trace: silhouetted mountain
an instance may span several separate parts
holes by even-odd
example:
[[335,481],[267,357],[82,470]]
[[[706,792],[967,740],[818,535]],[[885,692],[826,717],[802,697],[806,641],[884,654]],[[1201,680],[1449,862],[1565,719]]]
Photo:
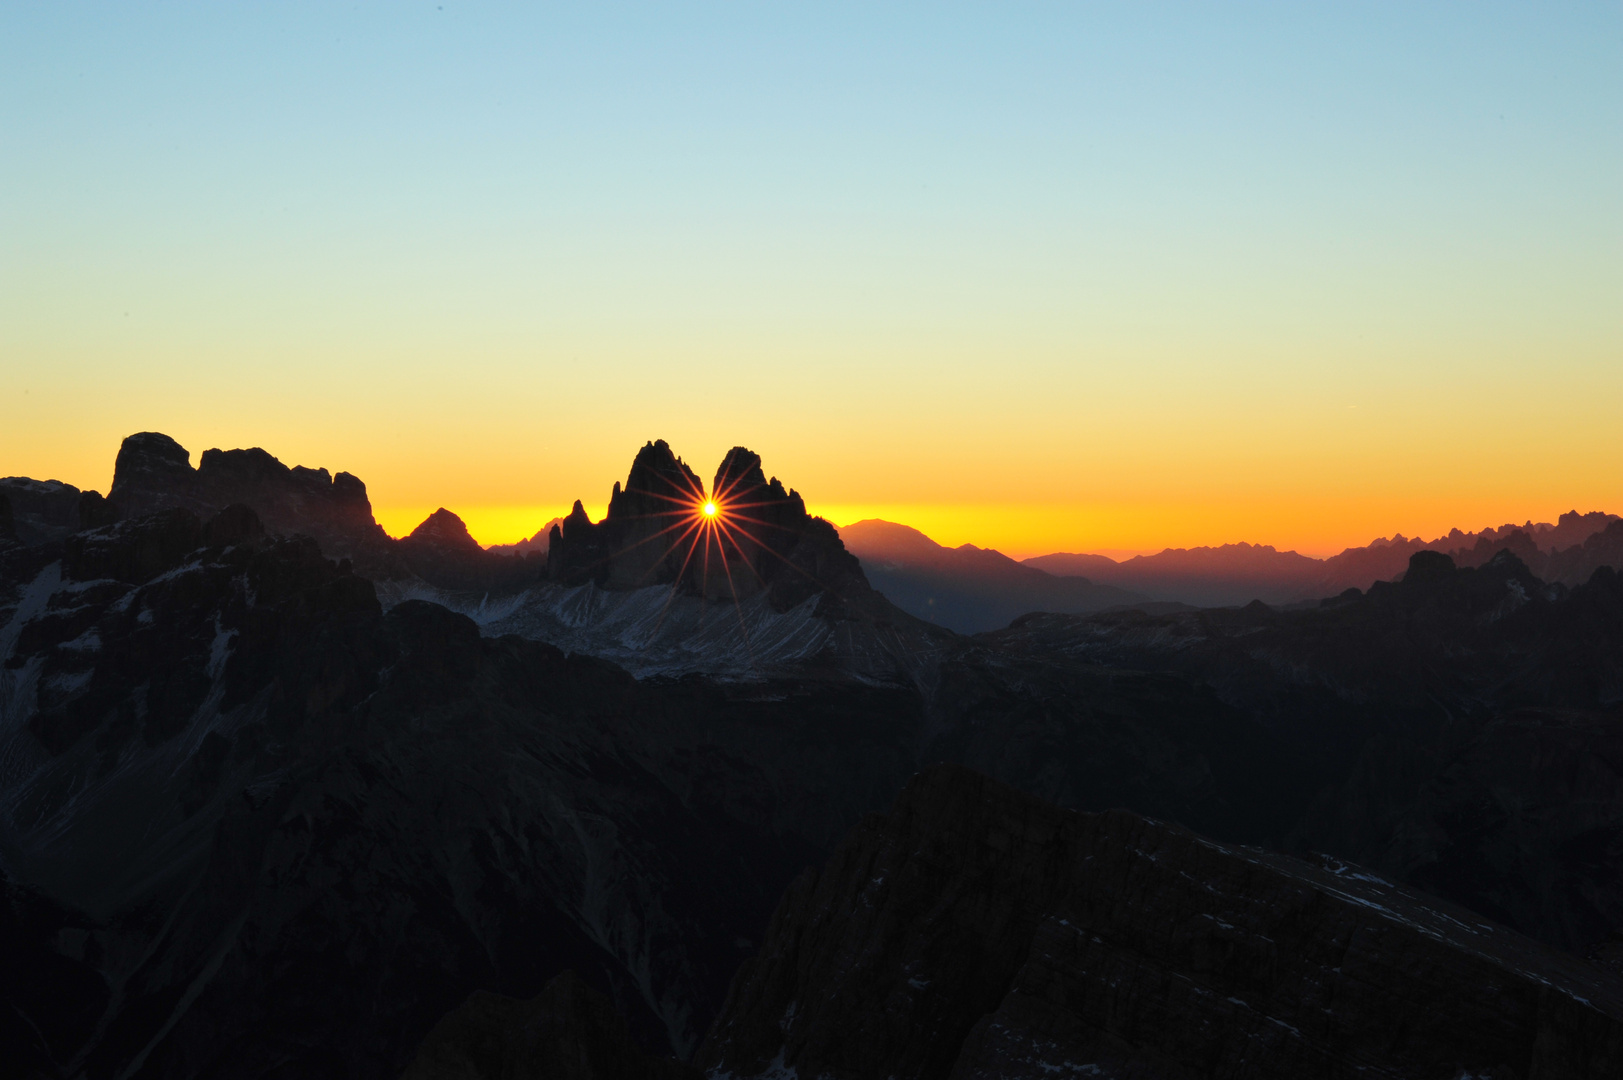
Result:
[[[422,590],[390,583],[382,589],[386,604],[418,596],[469,614],[489,634],[511,633],[615,660],[639,675],[674,675],[696,671],[746,678],[819,672],[910,684],[923,677],[935,654],[951,646],[952,634],[908,614],[871,588],[857,559],[846,550],[833,526],[808,514],[799,494],[764,476],[759,457],[741,446],[728,451],[708,492],[694,472],[662,440],[647,443],[636,455],[624,486],[615,483],[604,520],[592,522],[578,499],[570,515],[551,530],[547,551],[547,580],[498,597],[476,590]],[[708,501],[719,509],[713,517],[703,511]]]
[[[858,561],[846,550],[833,526],[808,514],[799,494],[764,476],[758,455],[736,446],[724,458],[708,494],[696,475],[661,441],[647,443],[635,458],[624,490],[616,483],[604,521],[592,524],[579,503],[549,539],[548,572],[554,580],[575,586],[590,581],[609,589],[633,589],[651,585],[670,585],[681,593],[712,599],[743,600],[765,593],[776,611],[785,611],[821,592],[833,602],[871,592]],[[702,512],[707,503],[720,509],[713,518]]]
[[[688,576],[704,549],[680,546],[701,513],[687,468],[659,443],[645,447],[602,523],[577,515],[560,527],[546,561],[483,553],[448,510],[394,542],[317,470],[287,470],[267,454],[205,455],[206,470],[154,435],[136,443],[108,501],[77,496],[79,521],[30,544],[6,541],[0,490],[0,1036],[0,1058],[38,1076],[398,1076],[438,1020],[462,1008],[440,1047],[453,1058],[511,1021],[587,1053],[631,1053],[589,994],[553,980],[569,969],[626,1017],[642,1066],[697,1045],[785,888],[929,761],[957,762],[1075,811],[1135,810],[1233,842],[1331,852],[1562,947],[1584,952],[1623,926],[1623,751],[1614,746],[1623,698],[1623,584],[1605,568],[1574,588],[1544,581],[1508,550],[1464,569],[1443,553],[1412,551],[1401,579],[1303,608],[1025,615],[1003,631],[963,638],[910,617],[874,591],[838,537],[741,449],[729,454],[710,492],[751,535],[716,541],[709,576]],[[1259,937],[1207,938],[1203,913],[1283,942],[1304,958],[1353,942],[1332,898],[1293,908],[1282,896],[1329,879],[1138,821],[1116,837],[1157,848],[1201,887],[1136,870],[1099,888],[1136,898],[1208,960],[1132,943],[1144,970],[1226,985]],[[1380,940],[1416,956],[1404,932],[1380,921],[1357,932],[1376,995],[1464,1002],[1412,1049],[1458,1046],[1485,1014],[1511,1049],[1528,1037],[1523,982],[1500,983],[1499,1013],[1450,982],[1392,983]],[[984,1010],[1035,1036],[1015,1010],[1047,931],[998,937],[981,921],[985,968],[1009,973]],[[1283,1008],[1285,980],[1257,1000],[1319,1048],[1389,1014],[1337,981],[1336,1026],[1308,1029]],[[1419,924],[1447,909],[1383,884],[1347,893]],[[1190,998],[1180,1016],[1249,1039],[1249,1013]],[[1502,953],[1461,962],[1448,930],[1426,963],[1500,980]],[[1611,526],[1547,557],[1603,566],[1623,536]],[[945,811],[935,838],[951,863],[980,849]],[[1519,950],[1520,970],[1564,986],[1571,969]],[[1088,960],[1056,969],[1056,986],[1085,988],[1101,969]],[[1097,1009],[1066,1005],[1055,1032],[1093,1030]],[[273,528],[247,503],[197,509],[239,491],[281,515]],[[1151,923],[1123,910],[1096,924],[1124,937]],[[495,564],[535,575],[499,589],[477,574]],[[1132,1011],[1175,1000],[1130,979]],[[899,985],[877,968],[870,988],[844,982],[855,1002]],[[1028,857],[1010,854],[1008,888],[1024,897]],[[310,536],[320,529],[358,554],[336,560]],[[846,1005],[818,1003],[817,1031],[830,1032]],[[916,869],[928,892],[960,887],[918,862]],[[149,511],[85,526],[144,497]],[[944,1001],[963,1011],[962,982],[943,981]]]
[[59,539],[81,528],[100,524],[102,498],[97,492],[82,492],[74,486],[55,480],[40,481],[22,477],[0,477],[0,495],[9,507],[10,535],[19,542],[28,545]]
[[1059,577],[1020,563],[996,551],[966,544],[954,549],[939,545],[914,528],[870,518],[838,530],[847,548],[860,558],[869,581],[890,600],[909,613],[966,634],[1004,627],[1014,618],[1031,611],[1092,612],[1145,599],[1140,594],[1074,577]]
[[233,504],[249,505],[272,534],[311,536],[333,558],[349,558],[369,573],[386,576],[405,572],[393,555],[390,539],[374,519],[364,483],[347,471],[331,476],[327,470],[285,465],[262,449],[204,451],[195,470],[190,466],[188,452],[167,435],[147,431],[126,438],[118,453],[109,499],[120,517],[139,517],[167,508],[184,508],[201,515],[212,515]]
[[1310,863],[1214,843],[1180,829],[1121,812],[1098,815],[1069,813],[959,768],[937,767],[914,777],[887,816],[867,818],[820,870],[803,875],[780,904],[759,954],[744,963],[697,1062],[717,1076],[1216,1077],[1296,1078],[1549,1076],[1602,1079],[1623,1072],[1623,979],[1333,859]]
[[1473,567],[1484,564],[1501,550],[1511,550],[1542,579],[1572,586],[1584,582],[1598,565],[1620,565],[1616,552],[1623,547],[1623,532],[1586,549],[1592,538],[1620,524],[1617,515],[1571,512],[1561,515],[1556,524],[1508,525],[1471,534],[1455,529],[1446,536],[1429,542],[1397,535],[1321,560],[1248,543],[1163,551],[1118,562],[1099,555],[1058,553],[1026,559],[1024,564],[1058,575],[1080,576],[1139,592],[1155,600],[1178,601],[1204,607],[1236,606],[1255,600],[1277,605],[1337,595],[1349,588],[1366,589],[1375,582],[1399,577],[1416,551],[1448,553],[1457,565]]
[[502,555],[488,552],[473,539],[460,517],[441,507],[409,534],[395,544],[400,558],[416,577],[445,589],[506,593],[521,589],[535,582],[544,571],[544,554]]

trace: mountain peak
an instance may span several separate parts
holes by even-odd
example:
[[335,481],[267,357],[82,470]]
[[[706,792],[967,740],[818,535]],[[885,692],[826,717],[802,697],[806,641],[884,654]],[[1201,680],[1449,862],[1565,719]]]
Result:
[[411,532],[406,539],[415,542],[432,544],[441,548],[471,552],[483,550],[468,531],[465,524],[459,516],[445,508],[440,507]]
[[579,501],[548,545],[548,575],[566,585],[593,581],[612,590],[664,585],[713,599],[743,599],[766,591],[780,611],[818,593],[869,590],[857,560],[846,551],[832,525],[807,513],[800,495],[765,477],[759,455],[743,447],[733,447],[723,459],[709,495],[693,470],[662,440],[652,440],[637,452],[624,487],[615,486],[604,520],[592,524]]
[[712,495],[718,498],[726,497],[735,490],[767,487],[767,481],[762,470],[760,456],[745,448],[736,445],[728,451],[717,471],[711,489]]

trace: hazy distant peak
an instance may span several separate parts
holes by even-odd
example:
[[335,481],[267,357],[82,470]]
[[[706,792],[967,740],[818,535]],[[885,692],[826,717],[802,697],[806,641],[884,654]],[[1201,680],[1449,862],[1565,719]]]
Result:
[[916,528],[880,519],[865,519],[840,528],[839,533],[847,548],[862,557],[883,558],[934,558],[950,549],[936,542]]
[[546,522],[534,535],[510,544],[491,544],[485,549],[493,553],[515,555],[530,554],[545,555],[549,548],[551,531],[554,527],[561,526],[564,518],[556,517]]
[[472,551],[481,549],[468,531],[465,524],[459,516],[442,506],[427,518],[408,535],[407,541],[432,544],[444,548]]

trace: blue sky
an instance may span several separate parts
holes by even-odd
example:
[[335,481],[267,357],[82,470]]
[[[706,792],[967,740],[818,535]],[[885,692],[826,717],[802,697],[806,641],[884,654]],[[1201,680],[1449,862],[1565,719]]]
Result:
[[[0,437],[0,472],[49,471],[98,487],[121,434],[159,426],[194,446],[251,443],[367,475],[379,503],[550,506],[608,485],[644,438],[664,434],[705,462],[746,441],[834,505],[1054,503],[1082,523],[1088,506],[1187,505],[1192,538],[1216,501],[1274,507],[1338,492],[1400,516],[1623,499],[1623,482],[1570,463],[1623,450],[1608,418],[1622,402],[1623,9],[1615,5],[841,6],[544,6],[433,4],[8,5],[0,19],[0,393],[28,398],[27,419]],[[1510,424],[1524,431],[1514,446],[1482,447],[1462,505],[1452,452]],[[1327,508],[1314,528],[1364,529],[1369,516]]]

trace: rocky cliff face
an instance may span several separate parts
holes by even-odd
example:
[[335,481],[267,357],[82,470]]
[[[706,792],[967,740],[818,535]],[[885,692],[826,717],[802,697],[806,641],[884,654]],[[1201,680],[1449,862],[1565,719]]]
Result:
[[721,463],[708,494],[693,471],[662,440],[645,445],[635,458],[624,489],[616,484],[604,521],[592,524],[578,503],[549,540],[549,574],[555,581],[575,585],[592,582],[617,591],[664,584],[677,593],[715,600],[742,601],[765,593],[775,611],[785,611],[817,594],[827,598],[831,608],[849,602],[872,604],[871,592],[858,561],[846,551],[833,526],[808,514],[801,498],[774,478],[766,480],[758,455],[735,446]]
[[126,438],[119,451],[108,499],[122,517],[140,517],[162,509],[182,508],[207,516],[235,504],[251,506],[271,533],[311,535],[332,558],[348,557],[374,573],[388,569],[388,538],[374,520],[364,483],[351,474],[297,466],[290,468],[262,449],[204,451],[195,470],[189,465],[189,453],[169,436],[147,431]]
[[418,585],[440,590],[510,593],[534,584],[544,576],[544,558],[523,552],[506,555],[487,552],[474,541],[459,518],[443,507],[400,542],[389,537],[374,519],[364,483],[351,473],[287,466],[263,449],[206,450],[193,470],[188,451],[166,435],[146,431],[125,439],[116,458],[114,482],[105,507],[82,508],[74,528],[92,527],[120,517],[136,518],[165,509],[187,509],[206,518],[234,504],[250,507],[271,534],[313,538],[329,558],[348,559],[357,572],[375,581]]
[[[481,549],[454,513],[442,508],[399,542],[388,537],[373,519],[364,484],[350,474],[286,466],[263,450],[205,451],[194,470],[186,449],[160,433],[141,433],[127,438],[118,455],[112,495],[79,506],[75,529],[170,509],[186,509],[206,517],[234,504],[250,507],[274,536],[309,535],[329,557],[349,560],[356,573],[376,582],[386,606],[418,598],[440,603],[474,618],[488,633],[514,633],[614,659],[643,674],[702,672],[760,679],[811,666],[886,681],[916,681],[920,656],[931,655],[952,637],[895,608],[870,588],[856,559],[845,551],[831,525],[807,514],[798,494],[763,476],[758,456],[737,447],[724,459],[710,490],[721,512],[713,518],[700,512],[706,499],[702,482],[662,441],[647,444],[636,456],[625,488],[616,485],[605,521],[593,523],[579,503],[546,540],[500,552]],[[50,534],[57,540],[72,530],[65,526]]]
[[1623,980],[1467,914],[1334,861],[1312,864],[1213,843],[1180,829],[1119,812],[1097,815],[1066,812],[962,769],[942,765],[916,776],[887,816],[868,818],[820,871],[805,874],[782,900],[760,952],[743,965],[697,1061],[717,1076],[940,1077],[1392,1077],[1599,1078],[1623,1070]]

